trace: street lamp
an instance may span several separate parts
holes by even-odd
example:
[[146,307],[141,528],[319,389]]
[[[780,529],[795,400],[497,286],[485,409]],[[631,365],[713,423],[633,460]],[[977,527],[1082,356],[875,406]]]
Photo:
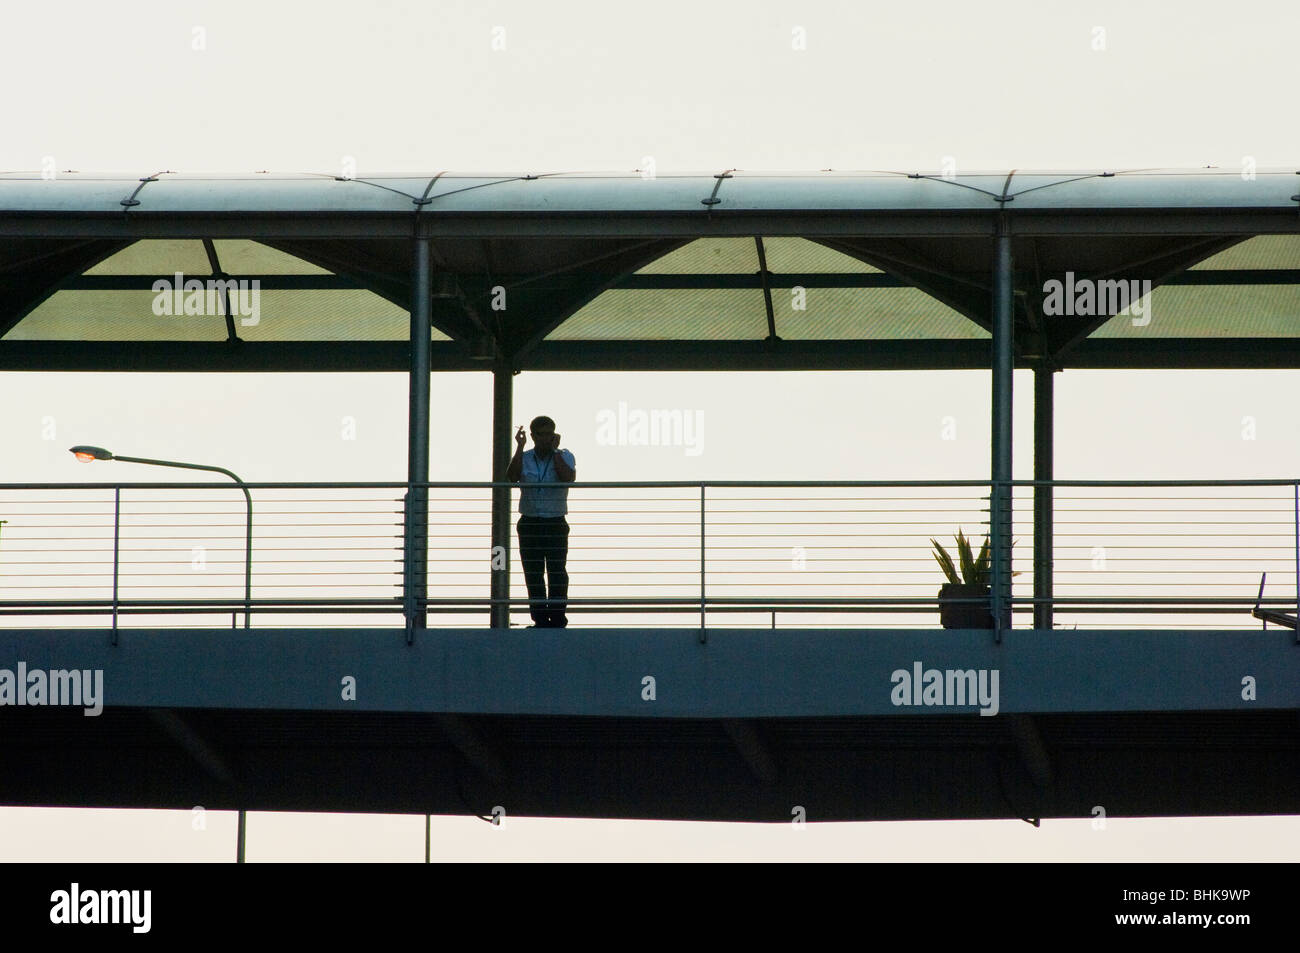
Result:
[[252,511],[251,496],[243,480],[230,470],[221,467],[116,455],[101,447],[81,445],[69,449],[79,461],[88,463],[97,460],[108,460],[158,466],[216,472],[229,476],[237,483],[245,496],[247,507],[246,530],[245,590],[245,628],[250,628],[251,608]]
[[[247,507],[245,577],[245,628],[249,628],[251,611],[252,507],[251,496],[243,480],[230,470],[221,467],[116,455],[101,447],[80,445],[69,449],[79,461],[88,463],[98,459],[222,473],[235,481],[245,495]],[[246,823],[245,811],[241,809],[238,813],[237,842],[237,863],[243,863],[245,859]]]

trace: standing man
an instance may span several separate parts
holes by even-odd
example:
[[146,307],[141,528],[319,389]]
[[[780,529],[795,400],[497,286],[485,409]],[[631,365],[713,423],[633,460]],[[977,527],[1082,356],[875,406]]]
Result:
[[571,451],[559,449],[560,435],[556,433],[554,421],[546,416],[537,416],[529,426],[535,449],[524,452],[526,438],[522,426],[516,433],[516,450],[507,470],[507,480],[522,483],[520,498],[520,518],[517,525],[520,554],[535,628],[567,627],[567,618],[565,613],[569,580],[566,568],[569,527],[566,521],[568,488],[561,486],[530,486],[543,483],[571,483],[576,479],[575,458]]

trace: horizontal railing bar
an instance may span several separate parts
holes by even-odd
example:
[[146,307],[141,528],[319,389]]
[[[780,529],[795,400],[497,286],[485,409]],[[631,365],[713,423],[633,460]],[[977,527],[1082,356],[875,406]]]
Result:
[[[254,607],[280,605],[315,605],[326,607],[337,605],[401,605],[402,596],[385,597],[341,597],[325,600],[291,599],[255,599],[248,603],[241,597],[202,599],[135,599],[121,598],[115,603],[119,606],[131,605],[142,606],[170,606],[191,605],[242,610],[246,604]],[[21,607],[30,606],[90,606],[111,607],[115,604],[114,599],[101,599],[41,600],[2,600],[0,605]]]
[[[242,567],[238,572],[206,568],[197,570],[192,569],[186,572],[153,571],[137,573],[122,574],[122,578],[147,579],[191,576],[195,579],[195,585],[203,585],[199,580],[206,578],[222,576],[236,576],[241,579],[245,576]],[[344,571],[338,570],[325,571],[312,569],[297,571],[258,571],[257,578],[284,576],[388,576],[402,573],[401,568],[387,571],[367,570]],[[100,574],[83,572],[61,573],[5,573],[5,578],[81,578]],[[16,588],[1,585],[0,588]]]
[[[578,481],[573,483],[551,482],[533,484],[561,488],[697,488],[702,485],[712,488],[860,488],[876,487],[921,488],[988,487],[997,482],[986,479],[958,480],[932,480],[721,480],[689,481]],[[1233,479],[1013,480],[1000,482],[1013,487],[1187,487],[1294,486],[1300,478]],[[52,489],[83,490],[109,489],[219,489],[228,491],[239,489],[228,481],[58,483],[0,483],[0,491]],[[245,482],[241,485],[251,489],[407,489],[409,483],[392,481]],[[510,481],[431,481],[411,482],[409,486],[432,489],[482,489],[494,487],[518,487]]]
[[[1257,604],[1255,598],[1177,597],[1148,598],[1126,597],[1075,597],[1054,600],[1029,596],[1015,596],[1012,601],[1016,604],[1052,604],[1058,607],[1118,604],[1148,606],[1215,606],[1250,607]],[[709,602],[721,605],[751,605],[755,604],[831,606],[836,605],[915,606],[934,607],[939,601],[935,596],[882,598],[848,597],[773,598],[769,597],[710,597]],[[400,605],[403,600],[399,594],[387,597],[338,597],[327,599],[291,598],[262,598],[246,603],[255,609],[261,606],[288,605],[316,606],[326,608],[342,605]],[[576,597],[568,600],[570,605],[670,604],[699,607],[699,599],[697,595],[678,597]],[[152,599],[120,598],[115,604],[153,607],[189,605],[243,609],[246,604],[242,598]],[[527,596],[499,598],[464,596],[420,599],[420,603],[428,605],[474,605],[485,607],[495,604],[528,605]],[[0,605],[11,607],[48,606],[89,606],[112,607],[113,599],[81,599],[47,600],[0,600]],[[946,597],[941,601],[956,604],[987,604],[986,599],[975,597]],[[1295,600],[1269,599],[1261,604],[1293,605]]]
[[[80,547],[17,549],[6,546],[0,549],[0,553],[37,553],[48,554],[56,552],[79,553],[100,553],[111,557],[112,548],[101,549]],[[331,546],[317,551],[330,552],[398,552],[397,558],[400,562],[400,546],[376,546],[370,547],[348,546]],[[194,547],[163,547],[136,546],[128,548],[123,547],[123,551],[133,553],[160,552],[191,552]],[[265,547],[259,544],[255,547],[258,555],[268,552],[303,552],[302,547]],[[243,553],[243,547],[206,547],[206,553]],[[368,561],[359,558],[355,561]],[[259,563],[266,561],[259,558]],[[454,547],[439,547],[445,549]]]
[[[727,488],[780,488],[928,487],[941,488],[990,486],[990,480],[922,480],[900,481],[879,480],[869,481],[828,480],[772,481],[754,480],[662,481],[578,481],[574,483],[542,482],[531,485],[563,487],[677,489],[698,488],[702,483],[708,487]],[[104,489],[239,489],[229,481],[158,481],[78,483],[0,483],[0,491],[12,489],[62,489],[81,490]],[[252,489],[407,489],[408,482],[259,482],[245,481],[242,485]],[[510,481],[416,481],[408,486],[432,489],[475,489],[497,487],[518,487]]]
[[[258,562],[259,566],[269,564],[309,563],[314,565],[320,563],[400,563],[400,555],[394,558],[386,559],[354,558],[348,559],[282,559],[270,559],[260,558]],[[56,560],[44,561],[24,560],[23,564],[28,566],[55,565],[67,566],[72,565],[87,565],[102,566],[102,560]],[[119,560],[119,566],[150,565],[173,565],[180,560]],[[213,552],[235,552],[227,549],[207,549],[206,553],[210,556]],[[208,564],[221,564],[222,560],[207,558]],[[48,554],[49,550],[30,550],[30,552],[40,552]],[[191,552],[188,548],[176,552]],[[229,561],[233,566],[234,560]]]
[[[850,500],[860,502],[897,502],[920,501],[937,503],[950,502],[954,505],[919,512],[953,512],[956,505],[986,503],[987,497],[901,496],[896,494],[884,497],[838,496],[819,496],[803,497],[786,495],[778,497],[721,497],[717,502],[830,503]],[[684,504],[670,509],[653,510],[639,507],[631,509],[601,509],[596,512],[685,512],[692,503],[698,508],[698,501],[685,495],[674,497],[635,496],[630,498],[589,497],[584,500],[584,505],[602,506],[651,503]],[[211,498],[183,499],[124,497],[123,507],[134,507],[130,515],[140,516],[153,514],[139,507],[183,503],[204,503],[230,507],[213,511],[189,511],[193,514],[227,515],[237,513],[241,502],[235,499],[228,500]],[[4,500],[0,502],[35,506],[102,505],[104,510],[66,511],[58,515],[111,515],[111,499],[89,499],[71,500],[60,498],[44,500],[20,499]],[[431,496],[429,501],[441,504],[462,503],[467,505],[451,509],[429,508],[429,513],[456,513],[485,514],[490,512],[490,498],[486,494],[475,497],[451,497]],[[283,507],[310,502],[331,502],[340,504],[390,502],[364,498],[349,497],[326,501],[294,498],[261,497],[266,507]],[[232,484],[178,484],[177,487],[219,488],[229,490]],[[287,514],[316,512],[303,510],[277,509],[271,511]],[[360,510],[366,514],[387,514],[389,509]],[[591,488],[591,484],[575,483],[567,486],[578,489]],[[1243,500],[1273,500],[1269,498],[1232,497]],[[476,488],[491,490],[492,484],[484,484]],[[17,485],[0,485],[1,491]],[[1087,497],[1080,500],[1096,501],[1097,497]],[[100,488],[117,489],[117,484]],[[518,484],[511,484],[513,489],[518,489]],[[698,489],[698,485],[691,485],[690,489]],[[50,486],[42,483],[41,489]]]

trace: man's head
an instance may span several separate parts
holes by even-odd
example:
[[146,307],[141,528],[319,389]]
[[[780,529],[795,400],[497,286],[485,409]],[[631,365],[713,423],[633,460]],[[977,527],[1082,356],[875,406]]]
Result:
[[549,416],[538,416],[530,422],[529,428],[536,450],[543,453],[547,453],[555,449],[555,423]]

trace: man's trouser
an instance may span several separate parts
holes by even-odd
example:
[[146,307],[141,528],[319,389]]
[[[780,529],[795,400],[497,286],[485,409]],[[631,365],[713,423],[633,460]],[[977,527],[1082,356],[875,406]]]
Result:
[[565,517],[552,518],[521,516],[517,524],[521,560],[530,602],[531,616],[536,627],[567,627],[566,607],[569,579],[566,568],[569,528]]

